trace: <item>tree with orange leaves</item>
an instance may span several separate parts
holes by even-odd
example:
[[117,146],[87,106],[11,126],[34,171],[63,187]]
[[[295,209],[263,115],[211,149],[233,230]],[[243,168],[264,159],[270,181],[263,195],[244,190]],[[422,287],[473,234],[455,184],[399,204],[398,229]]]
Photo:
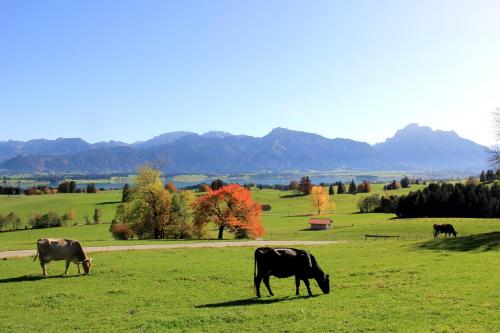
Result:
[[198,198],[194,204],[194,224],[196,229],[200,230],[210,222],[213,222],[219,226],[218,239],[222,239],[224,229],[234,231],[237,237],[247,237],[245,236],[257,237],[264,234],[264,229],[260,223],[261,207],[258,203],[253,202],[250,191],[236,184],[230,184]]

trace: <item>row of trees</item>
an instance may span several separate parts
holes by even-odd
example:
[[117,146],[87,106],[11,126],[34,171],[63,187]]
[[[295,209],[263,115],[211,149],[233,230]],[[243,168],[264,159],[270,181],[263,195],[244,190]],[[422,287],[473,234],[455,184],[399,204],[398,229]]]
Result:
[[250,190],[235,184],[225,185],[221,180],[213,181],[209,189],[204,189],[205,195],[195,198],[193,193],[189,191],[178,191],[170,185],[163,186],[159,170],[146,166],[140,168],[133,187],[125,186],[122,193],[122,203],[118,206],[115,218],[110,229],[116,238],[126,239],[134,236],[141,239],[184,238],[201,238],[205,236],[207,226],[211,221],[218,226],[218,238],[222,238],[224,229],[234,232],[237,237],[257,237],[263,234],[263,229],[260,223],[261,206],[252,201]]
[[491,182],[496,180],[500,180],[500,169],[495,172],[494,171],[490,169],[485,172],[484,169],[481,173],[479,177],[479,179],[481,183],[486,182]]
[[84,192],[89,193],[97,193],[98,191],[95,184],[93,183],[87,184],[86,189],[78,188],[76,182],[74,181],[64,181],[58,185],[57,190],[58,193],[80,193]]
[[482,184],[477,185],[473,183],[462,184],[462,183],[451,184],[447,183],[440,184],[430,184],[425,188],[399,197],[395,213],[400,217],[500,217],[500,183],[495,183],[490,186]]

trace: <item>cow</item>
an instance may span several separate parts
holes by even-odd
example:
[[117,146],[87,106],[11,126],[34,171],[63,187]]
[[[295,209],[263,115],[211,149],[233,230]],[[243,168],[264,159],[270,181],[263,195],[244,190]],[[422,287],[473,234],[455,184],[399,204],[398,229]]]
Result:
[[299,295],[300,279],[306,285],[309,295],[313,296],[309,284],[309,278],[314,278],[317,282],[321,290],[327,295],[330,291],[330,284],[329,275],[324,273],[317,263],[315,257],[306,251],[292,248],[276,248],[263,247],[256,249],[254,256],[254,285],[257,297],[261,297],[260,290],[260,286],[262,279],[270,295],[274,296],[269,283],[269,278],[271,275],[279,278],[285,278],[295,276],[296,291],[296,295]]
[[38,256],[43,272],[43,276],[47,276],[46,264],[53,260],[66,260],[66,266],[64,275],[67,275],[69,266],[71,262],[77,263],[78,273],[81,274],[80,263],[84,269],[84,274],[90,274],[90,270],[92,265],[92,258],[87,258],[79,242],[75,240],[61,239],[48,239],[44,238],[37,241],[37,252],[35,256],[34,262]]
[[446,234],[445,235],[445,236],[453,234],[455,238],[457,234],[457,233],[454,228],[453,225],[449,224],[434,224],[433,226],[433,230],[434,238],[438,237],[440,233]]

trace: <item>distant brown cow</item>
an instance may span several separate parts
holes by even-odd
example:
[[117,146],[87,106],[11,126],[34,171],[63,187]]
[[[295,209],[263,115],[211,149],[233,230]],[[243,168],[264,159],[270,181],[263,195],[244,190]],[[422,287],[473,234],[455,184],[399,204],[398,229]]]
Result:
[[67,275],[70,262],[74,262],[77,266],[79,274],[81,274],[80,263],[83,267],[85,272],[84,274],[89,274],[92,263],[92,258],[87,258],[79,242],[75,240],[61,239],[39,239],[37,242],[37,253],[34,259],[34,262],[38,255],[44,276],[47,276],[46,264],[53,260],[66,260],[66,267],[64,275]]
[[440,233],[446,234],[445,235],[445,236],[453,234],[456,238],[457,233],[454,228],[453,225],[449,224],[434,224],[433,226],[433,230],[434,238],[438,237]]

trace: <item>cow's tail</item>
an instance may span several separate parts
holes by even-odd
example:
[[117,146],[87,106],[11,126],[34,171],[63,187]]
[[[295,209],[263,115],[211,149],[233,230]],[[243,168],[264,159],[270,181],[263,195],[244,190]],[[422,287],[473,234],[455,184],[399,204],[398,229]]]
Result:
[[38,248],[35,256],[33,260],[34,262],[36,260],[39,254],[39,251]]

